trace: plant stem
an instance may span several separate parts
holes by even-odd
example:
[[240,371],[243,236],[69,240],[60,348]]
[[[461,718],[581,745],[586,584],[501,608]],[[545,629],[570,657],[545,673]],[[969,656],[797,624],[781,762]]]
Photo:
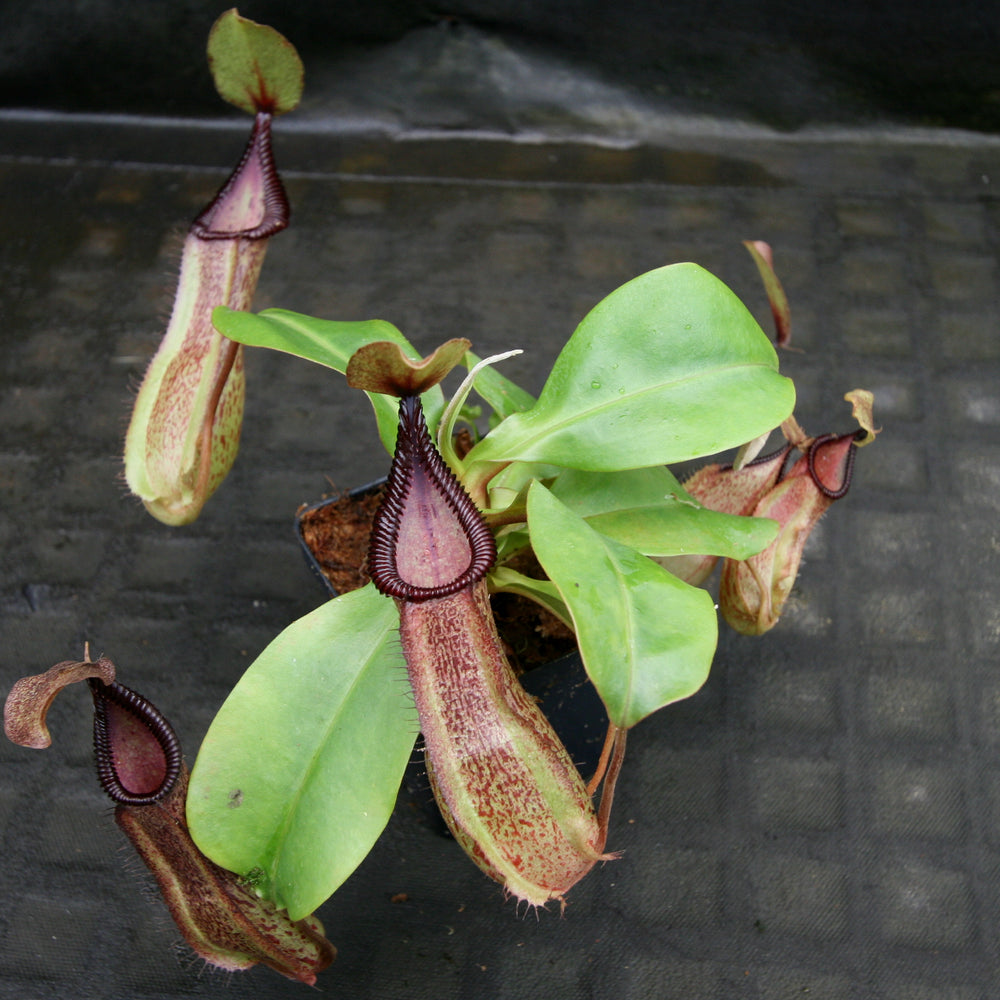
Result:
[[593,776],[587,786],[587,791],[588,795],[593,796],[601,782],[607,768],[617,729],[610,721],[597,767]]
[[603,850],[607,837],[611,808],[613,804],[614,794],[617,781],[624,760],[627,730],[611,725],[609,729],[609,736],[614,729],[613,752],[603,785],[600,804],[598,812],[598,825],[601,837],[598,850]]

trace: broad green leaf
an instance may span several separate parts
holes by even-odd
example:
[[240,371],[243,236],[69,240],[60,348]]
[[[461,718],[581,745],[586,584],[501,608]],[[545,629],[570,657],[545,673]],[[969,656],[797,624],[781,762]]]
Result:
[[[213,324],[219,332],[230,339],[248,346],[275,349],[329,367],[343,374],[351,357],[359,348],[378,341],[389,341],[399,344],[413,359],[421,356],[396,327],[383,320],[344,322],[324,320],[281,309],[271,309],[255,314],[218,307],[212,313]],[[378,393],[368,393],[375,413],[380,437],[389,453],[394,451],[398,414],[398,400]],[[444,405],[443,395],[439,387],[434,387],[422,397],[425,416],[431,433],[435,430]]]
[[397,635],[398,617],[394,603],[368,586],[325,603],[281,632],[247,670],[216,716],[206,736],[192,772],[186,808],[191,833],[202,852],[222,867],[260,879],[257,888],[297,920],[315,910],[363,860],[388,821],[415,737],[415,715]]
[[779,528],[778,522],[767,518],[742,517],[691,506],[673,497],[665,503],[625,509],[588,518],[587,523],[597,531],[648,556],[659,557],[694,554],[720,556],[742,560],[763,551],[777,536]]
[[303,88],[303,66],[295,48],[278,32],[239,15],[235,7],[219,16],[210,32],[207,47],[208,59],[216,88],[223,99],[252,114],[262,110],[278,116],[298,106]]
[[[791,411],[795,400],[792,382],[778,374],[775,350],[743,304],[722,282],[695,264],[676,264],[644,274],[610,294],[587,315],[561,352],[534,408],[508,417],[467,455],[467,466],[516,460],[547,462],[571,468],[608,471],[667,464],[707,455],[736,446],[778,425]],[[469,473],[474,481],[488,478],[488,470]]]
[[589,472],[567,468],[551,485],[552,493],[577,515],[586,518],[630,507],[654,504],[669,496],[675,496],[683,500],[695,503],[670,470],[663,465],[613,472]]
[[535,482],[528,495],[528,522],[535,554],[569,610],[586,670],[615,725],[626,729],[663,706],[694,694],[707,679],[717,640],[717,620],[711,597],[703,590],[689,586],[640,553],[596,532],[541,485]]
[[219,307],[213,311],[213,325],[228,338],[250,346],[272,348],[329,367],[343,374],[352,355],[360,348],[376,342],[387,341],[397,343],[413,356],[420,357],[418,353],[395,326],[383,320],[372,320],[345,322],[324,320],[282,309],[268,309],[256,314]]
[[592,528],[646,555],[659,557],[689,554],[713,555],[744,559],[761,551],[774,540],[778,531],[778,523],[770,519],[745,517],[712,511],[691,498],[664,467],[601,473],[567,470],[553,483],[552,492],[572,511],[585,519]]

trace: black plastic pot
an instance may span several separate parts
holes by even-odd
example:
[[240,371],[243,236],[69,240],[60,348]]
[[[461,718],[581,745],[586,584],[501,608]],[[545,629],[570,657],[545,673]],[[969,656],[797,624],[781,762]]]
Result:
[[[301,506],[297,511],[295,517],[295,530],[298,541],[308,565],[332,598],[338,596],[338,592],[325,574],[321,565],[305,538],[303,527],[303,522],[306,515],[331,505],[339,501],[341,496],[327,498]],[[357,487],[347,492],[347,496],[354,498],[359,498],[374,492],[383,486],[386,481],[386,476],[365,485]]]

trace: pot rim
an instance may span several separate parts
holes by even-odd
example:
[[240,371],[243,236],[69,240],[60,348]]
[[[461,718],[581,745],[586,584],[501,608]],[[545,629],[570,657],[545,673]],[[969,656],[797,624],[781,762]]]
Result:
[[368,483],[326,498],[302,504],[295,512],[295,529],[297,540],[309,567],[324,586],[331,597],[338,597],[339,593],[329,580],[323,571],[311,548],[306,541],[303,530],[303,518],[308,514],[337,502],[345,497],[358,498],[373,492],[387,482],[387,477],[383,476]]

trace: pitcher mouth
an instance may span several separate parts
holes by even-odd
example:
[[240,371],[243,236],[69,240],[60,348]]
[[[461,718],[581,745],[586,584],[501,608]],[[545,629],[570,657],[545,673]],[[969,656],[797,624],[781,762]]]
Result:
[[[374,585],[384,594],[402,600],[417,602],[449,596],[483,578],[496,561],[496,545],[491,531],[474,503],[440,455],[429,436],[419,396],[404,396],[400,401],[396,449],[381,505],[374,519],[369,554],[369,572]],[[434,566],[424,565],[401,569],[400,536],[405,532],[408,537],[419,539],[435,550]],[[442,515],[447,529],[442,531],[438,518],[431,519],[414,498],[418,485]],[[441,563],[461,568],[443,580],[437,575]]]

